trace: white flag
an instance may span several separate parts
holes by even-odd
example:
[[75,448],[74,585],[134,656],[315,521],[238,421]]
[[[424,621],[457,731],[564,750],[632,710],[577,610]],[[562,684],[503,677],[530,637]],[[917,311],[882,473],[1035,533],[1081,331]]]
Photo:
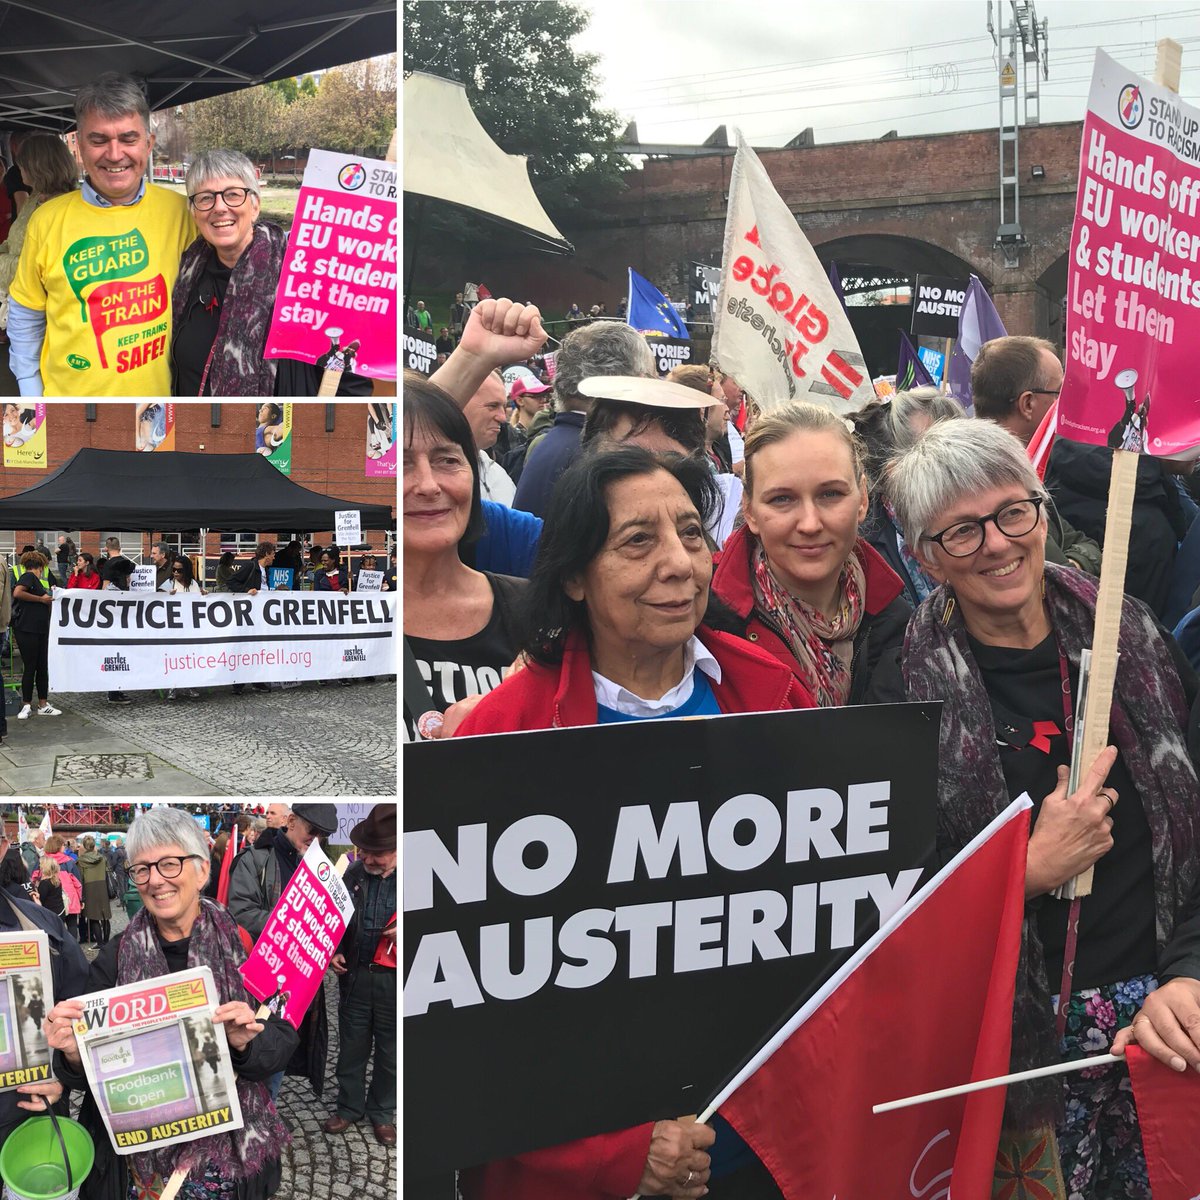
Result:
[[39,832],[48,838],[52,835],[52,830],[49,810],[47,807],[39,827]]
[[848,319],[819,260],[758,158],[739,132],[731,179],[720,285],[711,355],[721,371],[732,377],[765,413],[794,401],[809,401],[844,413],[859,409],[875,399],[866,365]]
[[22,845],[30,841],[30,837],[28,825],[26,819],[23,805],[18,805],[18,843]]

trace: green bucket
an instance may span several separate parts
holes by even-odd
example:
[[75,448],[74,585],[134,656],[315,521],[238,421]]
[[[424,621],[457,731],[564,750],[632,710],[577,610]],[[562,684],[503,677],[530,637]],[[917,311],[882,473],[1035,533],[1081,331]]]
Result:
[[[13,1131],[0,1149],[0,1178],[4,1179],[4,1200],[76,1200],[82,1182],[90,1172],[94,1159],[94,1144],[88,1131],[74,1120],[64,1117],[37,1116],[26,1120]],[[63,1151],[64,1144],[70,1164],[69,1178]]]

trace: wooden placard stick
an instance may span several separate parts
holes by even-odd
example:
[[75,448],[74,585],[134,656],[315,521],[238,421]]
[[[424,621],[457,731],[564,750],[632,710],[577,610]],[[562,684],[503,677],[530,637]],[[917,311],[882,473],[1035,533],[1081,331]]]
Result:
[[170,1177],[158,1200],[174,1200],[189,1173],[189,1169],[181,1167],[175,1170]]
[[[1138,453],[1116,449],[1113,454],[1105,532],[1104,551],[1097,602],[1091,673],[1083,726],[1082,762],[1088,767],[1108,743],[1110,714],[1117,662],[1117,651],[1138,460]],[[1170,39],[1161,39],[1157,44],[1155,82],[1175,92],[1179,89],[1182,49],[1179,43]],[[1089,868],[1074,878],[1073,897],[1082,897],[1092,894],[1093,868]]]

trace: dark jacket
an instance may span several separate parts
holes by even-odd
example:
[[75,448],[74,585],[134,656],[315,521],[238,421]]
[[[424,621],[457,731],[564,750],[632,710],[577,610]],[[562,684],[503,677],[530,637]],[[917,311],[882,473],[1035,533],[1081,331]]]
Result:
[[[853,642],[849,705],[879,702],[871,683],[881,660],[898,657],[912,606],[903,593],[903,582],[873,547],[860,539],[858,546],[863,558],[866,578],[866,593],[863,616]],[[767,650],[801,679],[800,669],[789,643],[771,620],[756,609],[751,566],[753,537],[744,525],[731,534],[720,555],[712,584],[712,590],[735,620],[729,630]]]
[[1200,881],[1194,887],[1170,939],[1160,955],[1159,976],[1161,983],[1177,977],[1200,979]]
[[[1126,592],[1142,600],[1161,618],[1164,611],[1178,542],[1187,533],[1187,524],[1178,490],[1158,460],[1148,455],[1139,456],[1126,579]],[[1103,447],[1091,446],[1060,438],[1054,444],[1046,474],[1046,483],[1063,518],[1103,547],[1113,451]]]
[[533,445],[525,461],[512,506],[544,518],[549,509],[554,487],[560,475],[578,457],[585,414],[580,412],[565,412],[556,414],[552,428]]
[[88,920],[111,920],[111,904],[107,887],[109,869],[107,861],[97,850],[81,854],[78,864],[83,886],[83,917]]
[[360,914],[360,905],[365,901],[364,890],[369,877],[361,861],[356,861],[349,866],[343,880],[354,904],[354,913],[339,946],[339,952],[345,956],[347,973],[339,978],[344,992],[348,986],[351,974],[359,965],[357,945]]
[[[260,936],[294,869],[286,869],[277,849],[277,843],[285,839],[282,830],[267,829],[257,840],[254,845],[236,857],[231,867],[227,908],[239,925],[250,933],[255,941]],[[299,1045],[287,1068],[287,1074],[308,1077],[317,1097],[322,1095],[325,1072],[329,1029],[322,995],[320,991],[301,1024]]]
[[253,589],[262,589],[265,585],[264,573],[257,559],[253,559],[248,562],[242,564],[233,571],[228,580],[229,591],[235,593],[245,593]]
[[[54,1074],[67,1088],[84,1092],[84,1099],[78,1120],[91,1133],[95,1148],[95,1163],[81,1190],[81,1200],[127,1200],[129,1189],[128,1158],[115,1154],[81,1065],[77,1072],[59,1051],[54,1053]],[[266,1020],[264,1030],[242,1051],[228,1049],[235,1074],[248,1081],[265,1083],[291,1058],[297,1043],[296,1031],[284,1020],[273,1015]],[[87,993],[116,987],[118,951],[124,932],[103,947],[91,966],[86,983]],[[275,1159],[257,1177],[237,1182],[234,1200],[267,1200],[278,1188],[282,1176],[280,1159]]]

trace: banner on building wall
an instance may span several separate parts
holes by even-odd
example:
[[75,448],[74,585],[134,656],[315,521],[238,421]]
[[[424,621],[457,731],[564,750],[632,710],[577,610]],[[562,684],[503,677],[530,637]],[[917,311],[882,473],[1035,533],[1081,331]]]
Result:
[[397,413],[397,404],[372,402],[366,406],[366,438],[365,477],[396,477],[396,446],[395,441]]
[[267,402],[259,405],[256,417],[255,452],[264,455],[270,463],[285,475],[291,475],[293,405],[289,402],[285,403]]
[[46,469],[48,463],[46,421],[47,404],[20,401],[3,404],[3,463],[6,468]]
[[391,380],[397,378],[396,308],[399,292],[397,265],[397,164],[313,149],[308,158],[289,239],[265,353],[268,358],[297,358],[313,364],[333,349],[354,347],[352,370],[360,375]]
[[135,417],[135,448],[139,451],[151,452],[160,450],[170,452],[175,450],[175,404],[156,401],[143,401],[136,404]]

